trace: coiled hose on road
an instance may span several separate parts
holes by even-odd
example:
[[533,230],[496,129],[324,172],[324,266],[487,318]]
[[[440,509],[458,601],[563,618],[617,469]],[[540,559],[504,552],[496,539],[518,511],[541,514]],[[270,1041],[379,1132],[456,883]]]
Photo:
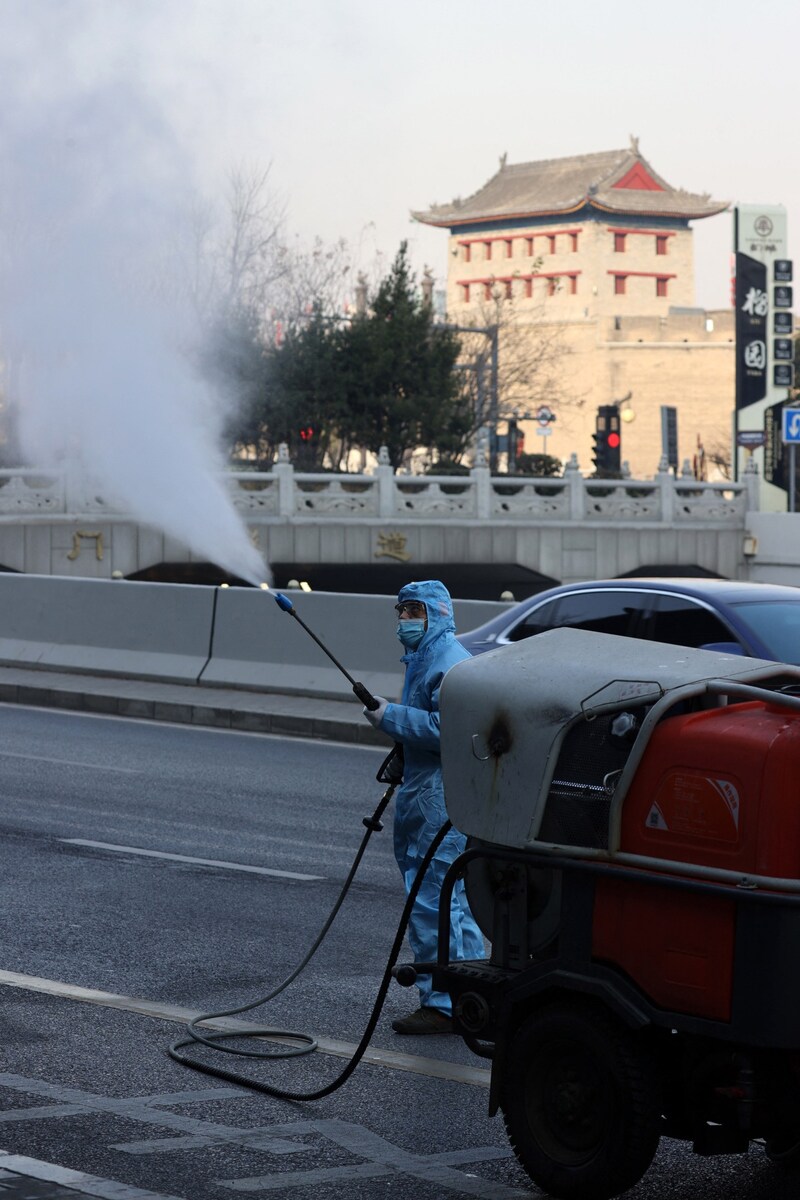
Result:
[[[284,980],[268,993],[240,1006],[217,1012],[200,1014],[186,1025],[189,1036],[172,1043],[168,1051],[170,1057],[184,1066],[281,1099],[299,1101],[313,1101],[327,1096],[343,1085],[354,1071],[366,1051],[380,1016],[414,903],[426,872],[439,846],[451,827],[449,820],[437,832],[421,864],[406,900],[384,972],[367,1026],[353,1055],[337,1078],[325,1086],[310,1092],[293,1092],[222,1067],[192,1059],[182,1052],[188,1046],[199,1043],[225,1053],[264,1060],[276,1060],[310,1054],[318,1047],[312,1034],[270,1028],[212,1033],[198,1029],[199,1024],[248,1012],[273,1000],[303,972],[326,937],[350,888],[372,834],[383,829],[381,818],[400,779],[390,783],[372,816],[363,819],[366,830],[347,877],[330,913],[312,946],[298,965]],[[227,1039],[253,1037],[291,1039],[301,1044],[280,1049],[253,1050],[221,1044]],[[385,773],[393,756],[389,754],[376,775],[379,781],[386,781]]]

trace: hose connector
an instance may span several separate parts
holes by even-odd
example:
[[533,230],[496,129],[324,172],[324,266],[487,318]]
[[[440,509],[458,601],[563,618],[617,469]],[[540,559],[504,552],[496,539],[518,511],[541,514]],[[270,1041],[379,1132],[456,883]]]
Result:
[[292,601],[282,593],[278,592],[273,592],[274,599],[278,605],[283,611],[291,613],[294,607]]

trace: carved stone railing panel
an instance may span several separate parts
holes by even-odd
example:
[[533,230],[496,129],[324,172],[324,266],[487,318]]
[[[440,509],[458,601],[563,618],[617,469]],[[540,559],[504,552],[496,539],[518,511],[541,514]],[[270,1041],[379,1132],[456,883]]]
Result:
[[332,516],[339,517],[348,515],[360,517],[378,516],[379,510],[377,480],[370,476],[338,476],[295,474],[294,479],[294,511],[296,515]]
[[725,523],[736,526],[743,523],[747,509],[747,496],[745,491],[718,484],[688,486],[678,483],[675,489],[674,514],[676,522],[693,521]]
[[395,478],[396,515],[400,516],[473,518],[477,516],[476,491],[473,480],[467,477],[434,477],[428,476],[411,479],[405,477]]
[[278,479],[272,475],[262,474],[243,475],[239,474],[226,476],[226,486],[234,506],[238,511],[251,514],[275,515],[279,510],[279,488]]
[[63,479],[59,473],[50,474],[22,471],[1,471],[0,476],[0,514],[36,513],[43,512],[61,512],[65,510]]
[[617,520],[650,522],[662,520],[662,500],[660,487],[655,484],[631,483],[627,481],[611,481],[604,483],[584,481],[585,497],[584,514],[587,521],[610,521]]
[[563,520],[568,519],[570,514],[570,497],[568,485],[562,480],[550,482],[543,479],[535,482],[528,481],[516,483],[508,482],[499,483],[498,479],[492,479],[490,516],[502,519],[507,518],[525,519],[529,518]]
[[94,490],[86,485],[81,491],[76,503],[69,506],[71,510],[82,513],[103,514],[117,514],[121,511],[118,505],[106,499],[99,490]]

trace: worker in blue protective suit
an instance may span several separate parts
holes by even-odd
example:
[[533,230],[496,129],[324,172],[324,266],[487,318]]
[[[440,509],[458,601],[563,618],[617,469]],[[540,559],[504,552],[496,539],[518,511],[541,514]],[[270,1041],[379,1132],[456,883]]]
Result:
[[[367,719],[404,748],[403,782],[395,797],[394,850],[408,893],[434,836],[447,819],[441,771],[439,693],[444,675],[452,665],[471,656],[456,639],[451,597],[441,581],[411,582],[400,590],[396,607],[398,615],[397,636],[405,648],[406,673],[401,703],[391,703],[378,696],[379,706],[375,711],[363,710]],[[447,868],[465,848],[466,838],[452,828],[440,845],[426,873],[410,917],[407,935],[417,963],[436,961],[439,894]],[[419,976],[420,1009],[392,1023],[393,1030],[401,1034],[452,1033],[451,1004],[449,994],[433,991],[431,975]],[[484,939],[469,909],[462,881],[458,881],[452,894],[450,960],[485,958]]]

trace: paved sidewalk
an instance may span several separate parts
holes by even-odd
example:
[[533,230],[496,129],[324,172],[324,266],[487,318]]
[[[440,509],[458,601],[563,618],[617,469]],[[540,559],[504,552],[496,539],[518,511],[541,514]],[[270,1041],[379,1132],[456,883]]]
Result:
[[179,723],[382,746],[389,746],[388,740],[372,728],[363,717],[361,703],[355,699],[336,700],[269,692],[234,689],[12,667],[0,667],[0,702],[72,710]]

